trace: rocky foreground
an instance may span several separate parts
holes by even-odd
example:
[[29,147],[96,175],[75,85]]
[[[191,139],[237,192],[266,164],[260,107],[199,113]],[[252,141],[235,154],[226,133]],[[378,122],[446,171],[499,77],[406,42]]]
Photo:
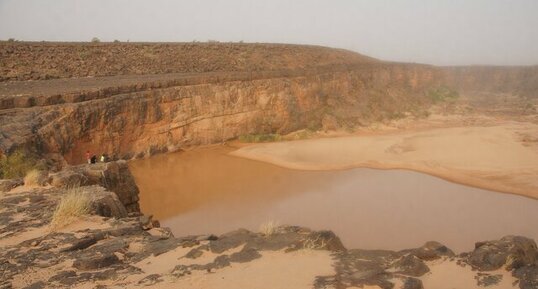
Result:
[[[25,186],[21,180],[0,180],[0,288],[133,288],[138,287],[171,288],[421,288],[538,288],[538,250],[534,240],[518,236],[507,236],[499,240],[476,243],[474,251],[457,255],[439,242],[429,242],[418,248],[400,251],[346,249],[335,234],[329,231],[312,231],[306,228],[291,226],[268,228],[262,232],[252,232],[241,229],[219,236],[212,235],[176,237],[166,228],[160,228],[158,222],[142,214],[138,207],[138,190],[124,161],[71,167],[54,174],[41,176],[40,186]],[[80,184],[82,192],[91,197],[91,213],[62,228],[53,229],[49,226],[54,211],[60,199],[73,184]]]

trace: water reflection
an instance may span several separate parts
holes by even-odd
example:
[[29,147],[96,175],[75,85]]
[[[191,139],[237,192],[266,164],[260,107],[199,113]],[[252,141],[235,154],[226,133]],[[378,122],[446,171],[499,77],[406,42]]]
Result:
[[228,156],[230,148],[218,147],[157,156],[148,159],[132,162],[130,166],[141,191],[141,207],[144,213],[156,215],[163,225],[171,228],[176,236],[193,234],[222,233],[242,227],[256,231],[262,223],[272,220],[285,224],[301,225],[316,229],[329,229],[335,231],[348,248],[381,249],[399,249],[415,247],[429,240],[437,240],[458,251],[471,250],[475,241],[499,238],[508,234],[519,234],[538,239],[538,201],[522,197],[497,193],[452,183],[428,175],[402,170],[382,170],[360,169],[318,172],[290,170],[259,162]]

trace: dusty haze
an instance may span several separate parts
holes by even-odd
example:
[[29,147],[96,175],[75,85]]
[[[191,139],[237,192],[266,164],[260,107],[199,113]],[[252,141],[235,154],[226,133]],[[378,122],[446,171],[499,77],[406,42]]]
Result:
[[340,1],[304,0],[293,1],[279,0],[265,1],[229,0],[171,1],[167,0],[147,1],[132,0],[98,1],[66,0],[49,1],[29,0],[0,0],[0,39],[63,41],[89,41],[93,36],[107,42],[116,39],[123,41],[203,41],[207,40],[315,44],[348,49],[385,60],[426,63],[441,65],[488,64],[493,65],[538,65],[538,16],[538,2],[533,0],[506,1],[502,0],[452,1],[399,0],[393,1],[360,1],[344,0]]

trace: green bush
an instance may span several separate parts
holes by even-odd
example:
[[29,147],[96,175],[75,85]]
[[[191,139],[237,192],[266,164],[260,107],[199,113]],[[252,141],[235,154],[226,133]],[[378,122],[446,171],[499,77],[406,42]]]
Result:
[[238,137],[239,141],[244,142],[250,143],[265,142],[272,142],[281,140],[281,136],[278,134],[249,134],[247,135],[242,135]]
[[435,103],[436,103],[449,100],[454,100],[458,98],[460,94],[456,91],[444,86],[442,86],[437,88],[429,90],[427,94],[428,97]]
[[43,165],[38,164],[37,158],[33,155],[24,151],[23,149],[19,149],[8,155],[4,155],[0,156],[0,179],[3,178],[9,179],[10,178],[20,178],[25,176],[30,170],[35,169],[44,169]]

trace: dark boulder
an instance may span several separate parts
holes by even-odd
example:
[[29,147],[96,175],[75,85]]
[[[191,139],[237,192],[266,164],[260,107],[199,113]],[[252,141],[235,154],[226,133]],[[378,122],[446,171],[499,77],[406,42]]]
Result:
[[496,270],[504,266],[509,270],[516,269],[525,266],[534,264],[538,259],[538,253],[537,246],[534,240],[520,236],[506,236],[499,240],[482,242],[476,243],[474,250],[468,254],[467,262],[475,268],[484,271]]

